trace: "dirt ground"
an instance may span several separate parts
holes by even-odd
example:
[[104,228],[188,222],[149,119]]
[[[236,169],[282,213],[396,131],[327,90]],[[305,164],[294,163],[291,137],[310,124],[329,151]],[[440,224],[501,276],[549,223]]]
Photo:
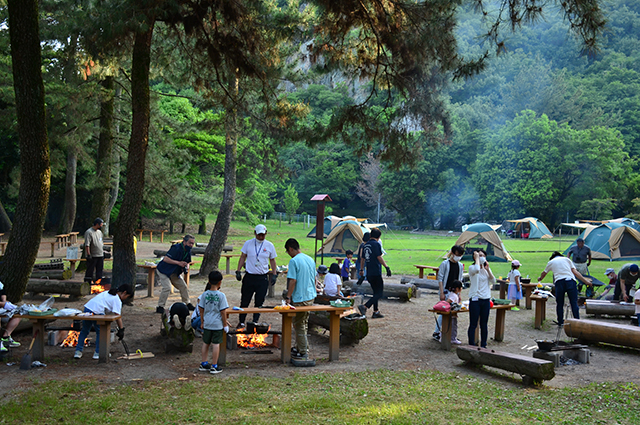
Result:
[[[359,344],[340,347],[340,361],[328,362],[328,333],[315,329],[310,331],[311,354],[318,364],[312,368],[297,368],[280,363],[280,350],[272,348],[272,354],[248,354],[241,351],[228,351],[224,373],[214,378],[218,379],[228,376],[262,376],[285,377],[295,373],[335,373],[383,368],[394,370],[429,370],[468,375],[500,382],[506,385],[522,385],[518,375],[502,371],[465,367],[455,354],[455,348],[450,351],[441,350],[440,345],[431,338],[435,322],[433,314],[426,311],[438,301],[436,291],[420,290],[420,297],[407,302],[390,299],[380,301],[380,311],[386,316],[381,319],[371,319],[369,310],[369,333]],[[154,358],[130,361],[116,359],[125,353],[121,343],[111,343],[112,360],[107,364],[99,364],[88,355],[79,360],[72,359],[74,348],[45,347],[45,367],[25,371],[19,370],[20,359],[26,352],[31,339],[29,330],[13,336],[22,346],[12,350],[12,357],[1,364],[0,395],[4,396],[13,389],[28,388],[33,382],[57,379],[95,379],[103,382],[114,383],[135,380],[173,379],[192,380],[213,379],[209,375],[198,371],[202,339],[195,339],[193,353],[165,354],[160,329],[160,315],[155,313],[160,288],[156,286],[154,298],[148,298],[146,288],[137,290],[133,306],[124,306],[123,318],[126,329],[125,340],[132,352],[138,349],[156,354]],[[640,369],[633,366],[638,364],[639,350],[603,345],[592,345],[590,363],[556,368],[556,377],[544,384],[551,387],[576,387],[599,382],[629,382],[640,383]],[[533,309],[507,312],[504,342],[488,341],[488,348],[524,355],[532,355],[536,339],[555,339],[557,329],[550,324],[555,317],[555,303],[552,299],[547,306],[547,322],[543,330],[535,330]],[[222,290],[227,295],[230,306],[239,306],[240,285],[231,275],[224,279]],[[166,248],[166,244],[142,242],[138,246],[139,263],[144,259],[151,259],[153,249]],[[192,276],[190,289],[192,303],[204,289],[204,280]],[[61,296],[53,307],[59,308],[72,307],[81,309],[88,298],[73,302]],[[459,338],[467,344],[468,314],[459,317]],[[269,322],[274,330],[281,330],[280,317],[273,314],[262,315],[261,321]],[[274,305],[279,302],[278,295],[284,287],[284,279],[278,279],[275,299],[267,299],[266,304]],[[24,302],[38,304],[47,298],[40,296],[35,298],[24,298]],[[489,336],[494,334],[495,313],[492,313],[489,323]],[[177,292],[170,296],[167,307],[180,298]],[[623,324],[630,323],[624,319],[601,319]],[[399,283],[401,276],[393,276],[384,280]],[[233,314],[231,321],[234,326],[238,319]],[[65,326],[70,321],[61,321],[59,326]],[[41,255],[46,258],[47,254],[44,250]]]

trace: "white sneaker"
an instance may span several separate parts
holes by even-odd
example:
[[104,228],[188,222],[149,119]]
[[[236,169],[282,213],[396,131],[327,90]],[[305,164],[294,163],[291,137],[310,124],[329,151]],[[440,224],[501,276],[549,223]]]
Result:
[[[99,360],[99,352],[94,352],[93,356],[92,358],[97,360],[98,358]],[[111,357],[111,355],[109,352],[108,357]]]
[[75,359],[79,359],[81,358],[83,354],[82,351],[78,351],[76,350],[73,357]]
[[175,328],[180,329],[182,328],[182,325],[178,316],[176,314],[173,318],[173,323],[175,327]]
[[457,345],[461,345],[462,343],[459,339],[455,338],[457,339],[451,341],[452,344]]

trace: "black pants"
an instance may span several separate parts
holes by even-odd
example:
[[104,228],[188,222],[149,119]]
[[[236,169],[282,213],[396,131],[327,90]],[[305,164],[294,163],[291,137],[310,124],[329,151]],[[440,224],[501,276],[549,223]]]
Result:
[[95,270],[95,281],[102,279],[103,273],[104,261],[104,257],[97,257],[92,256],[92,257],[87,259],[87,269],[85,275],[85,281],[93,282],[94,268]]
[[[622,294],[621,287],[621,283],[620,279],[618,279],[615,284],[613,300],[617,300],[624,301]],[[630,291],[634,286],[634,284],[626,284],[625,282],[625,287],[626,293],[629,297],[629,301],[632,302],[632,299],[630,295]]]
[[378,299],[382,298],[383,292],[383,280],[382,276],[372,276],[368,275],[367,279],[371,286],[373,293],[373,297],[364,304],[367,309],[372,306],[373,306],[374,311],[378,311]]
[[[249,307],[252,298],[255,293],[255,298],[254,307],[260,307],[263,305],[268,289],[269,282],[268,279],[268,274],[260,275],[256,275],[247,273],[243,276],[241,291],[241,300],[240,307],[243,308]],[[260,317],[260,313],[253,313],[253,322],[257,323]],[[239,319],[240,323],[245,323],[246,314],[240,314]]]

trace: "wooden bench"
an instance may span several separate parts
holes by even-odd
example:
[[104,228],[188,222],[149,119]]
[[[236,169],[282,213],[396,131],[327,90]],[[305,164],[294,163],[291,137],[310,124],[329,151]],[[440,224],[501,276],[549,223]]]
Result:
[[[284,364],[288,364],[291,359],[292,327],[292,320],[296,313],[325,311],[330,313],[329,340],[329,361],[336,361],[339,359],[340,325],[340,317],[343,312],[352,307],[335,307],[328,305],[312,305],[310,306],[297,306],[295,310],[278,310],[271,308],[244,308],[243,311],[238,310],[234,310],[230,308],[226,310],[228,315],[234,314],[273,313],[279,313],[282,318],[281,360]],[[220,346],[220,351],[218,363],[225,365],[226,361],[226,332],[223,338],[223,342]]]
[[240,254],[221,254],[221,258],[222,257],[226,258],[226,275],[232,274],[231,273],[230,266],[230,262],[232,257],[240,257]]
[[[461,313],[468,313],[469,310],[458,311],[456,312],[444,312],[431,309],[429,311],[442,315],[442,325],[440,342],[443,350],[451,350],[451,335],[452,329],[451,322],[451,318]],[[496,310],[496,315],[494,341],[504,341],[504,332],[506,315],[506,311],[516,306],[510,303],[509,305],[494,305],[491,310]],[[476,327],[476,336],[475,340],[479,343],[478,335],[480,326]]]
[[78,238],[79,232],[70,232],[69,235],[69,240],[70,244],[76,244],[78,240]]
[[418,268],[419,272],[419,279],[423,279],[424,277],[424,271],[425,269],[429,269],[435,271],[436,273],[439,271],[439,267],[428,266],[422,265],[414,265],[414,267]]
[[490,349],[468,346],[462,346],[457,348],[456,352],[459,358],[464,361],[470,363],[488,366],[516,373],[522,375],[524,384],[529,385],[545,380],[551,380],[555,377],[554,363],[550,361],[504,352],[497,351]]
[[121,317],[121,315],[95,315],[86,317],[78,316],[73,316],[57,317],[52,314],[40,316],[26,315],[13,315],[16,317],[26,319],[33,323],[33,337],[32,360],[44,361],[45,331],[45,322],[52,320],[91,320],[96,321],[100,328],[99,353],[99,363],[107,363],[109,358],[110,340],[110,333],[111,324]]
[[167,230],[163,230],[143,229],[138,229],[136,230],[139,234],[139,241],[142,241],[143,233],[145,232],[149,232],[150,238],[150,242],[153,242],[153,232],[160,233],[161,235],[161,243],[165,242],[164,241],[164,233],[168,232]]
[[534,329],[541,329],[543,323],[546,318],[546,304],[548,298],[536,295],[531,295],[530,299],[535,302],[536,306],[535,307],[535,312]]
[[70,243],[70,234],[58,234],[60,235],[55,235],[58,250],[59,248],[68,246]]
[[143,268],[147,271],[147,275],[148,297],[153,297],[153,294],[155,282],[155,274],[157,266],[157,265],[153,264],[155,265],[138,265],[137,267]]

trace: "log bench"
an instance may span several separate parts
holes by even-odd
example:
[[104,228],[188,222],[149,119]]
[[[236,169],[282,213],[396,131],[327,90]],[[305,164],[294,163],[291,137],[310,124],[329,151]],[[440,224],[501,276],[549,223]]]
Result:
[[424,271],[425,269],[429,269],[435,271],[436,273],[439,271],[439,267],[428,266],[424,265],[414,265],[414,267],[418,268],[419,272],[419,279],[423,279],[424,277]]
[[635,305],[631,303],[627,303],[623,304],[619,302],[608,301],[604,300],[596,300],[588,299],[585,301],[586,309],[586,314],[593,315],[597,318],[601,317],[602,315],[615,316],[622,316],[631,317],[635,316]]
[[83,282],[67,280],[61,280],[41,279],[29,278],[25,291],[33,294],[43,293],[41,294],[63,294],[68,295],[73,298],[77,298],[91,294],[91,286],[90,282]]
[[[337,361],[339,358],[340,334],[340,317],[343,312],[352,307],[336,307],[324,305],[312,305],[310,306],[297,306],[295,310],[278,310],[271,308],[244,308],[242,311],[229,308],[226,311],[228,315],[245,313],[246,314],[261,313],[259,314],[272,313],[279,313],[282,318],[281,360],[284,364],[288,364],[291,359],[292,331],[292,320],[296,313],[303,312],[315,312],[324,311],[329,312],[329,361]],[[224,365],[226,362],[226,343],[221,343],[218,363]],[[223,332],[223,341],[226,341],[226,333]]]
[[33,323],[33,337],[32,360],[44,361],[45,331],[45,322],[53,320],[92,320],[98,322],[96,323],[100,328],[99,353],[99,363],[107,363],[109,359],[110,340],[111,332],[110,333],[111,324],[121,317],[121,315],[95,315],[87,317],[79,316],[71,316],[57,317],[51,314],[42,316],[22,315],[14,315],[14,317],[18,317],[22,319],[27,319]]
[[521,375],[525,385],[531,385],[537,382],[554,379],[555,374],[554,363],[550,361],[529,357],[521,355],[470,346],[459,346],[456,351],[459,358],[467,363],[488,366],[516,373]]
[[581,341],[607,343],[627,347],[640,348],[640,327],[592,320],[576,319],[566,319],[563,327],[565,333],[568,337],[575,338]]
[[[451,318],[456,316],[457,314],[468,313],[470,310],[464,310],[453,312],[446,312],[430,309],[429,312],[431,312],[442,315],[442,325],[440,343],[443,350],[451,350],[451,332],[452,334]],[[495,331],[493,340],[499,342],[504,340],[504,332],[506,317],[506,312],[516,305],[510,304],[508,305],[494,305],[491,309],[496,311]],[[480,327],[478,323],[475,340],[479,343],[480,342],[478,336]]]
[[530,300],[535,302],[535,310],[534,329],[542,329],[542,324],[546,319],[546,304],[548,298],[536,295],[531,295]]
[[[412,298],[417,298],[419,294],[415,285],[405,284],[385,283],[383,289],[383,298],[394,297],[406,302]],[[373,291],[370,284],[365,280],[361,285],[357,285],[355,281],[343,282],[343,287],[350,290],[353,293],[364,295],[373,295]]]

